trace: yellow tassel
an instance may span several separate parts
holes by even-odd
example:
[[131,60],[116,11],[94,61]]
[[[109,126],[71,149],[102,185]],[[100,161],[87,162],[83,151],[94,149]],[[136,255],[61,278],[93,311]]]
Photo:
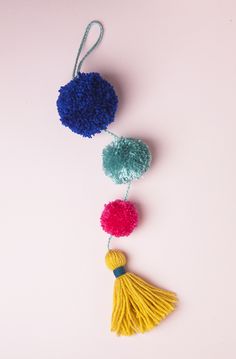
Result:
[[138,333],[143,333],[150,330],[156,326],[169,314],[175,309],[175,305],[177,302],[177,298],[176,294],[153,286],[149,284],[139,277],[132,273],[126,273],[124,267],[126,263],[126,257],[120,250],[109,250],[106,255],[105,260],[107,267],[113,271],[116,277],[114,288],[113,307],[111,327],[111,331],[115,332],[119,335],[129,336]]

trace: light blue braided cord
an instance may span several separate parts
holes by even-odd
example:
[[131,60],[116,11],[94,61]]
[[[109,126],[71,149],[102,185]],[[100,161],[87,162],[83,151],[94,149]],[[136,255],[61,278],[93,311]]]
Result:
[[[101,22],[100,22],[96,20],[92,20],[87,26],[83,37],[77,54],[73,71],[72,78],[74,78],[77,76],[81,69],[81,67],[84,61],[89,54],[98,46],[102,39],[104,34],[104,28]],[[98,38],[96,42],[94,44],[87,52],[79,62],[79,60],[81,53],[88,36],[90,30],[93,25],[98,25],[100,29],[100,33]]]

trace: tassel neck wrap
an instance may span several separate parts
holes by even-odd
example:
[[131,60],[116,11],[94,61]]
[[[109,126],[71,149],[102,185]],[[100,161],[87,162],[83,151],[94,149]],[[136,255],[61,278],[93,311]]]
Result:
[[125,268],[124,266],[121,266],[113,270],[113,272],[116,278],[117,278],[125,274],[126,273]]

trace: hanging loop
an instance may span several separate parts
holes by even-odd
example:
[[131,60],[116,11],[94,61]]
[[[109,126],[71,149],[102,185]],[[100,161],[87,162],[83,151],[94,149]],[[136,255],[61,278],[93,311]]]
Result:
[[[104,28],[101,22],[97,21],[98,20],[92,20],[87,26],[83,37],[77,54],[75,63],[72,76],[74,78],[77,76],[80,71],[82,65],[87,56],[98,46],[101,41],[103,37],[104,32]],[[99,36],[97,40],[94,44],[87,52],[79,62],[79,60],[81,53],[86,41],[90,30],[93,25],[98,25],[100,29],[100,33]]]

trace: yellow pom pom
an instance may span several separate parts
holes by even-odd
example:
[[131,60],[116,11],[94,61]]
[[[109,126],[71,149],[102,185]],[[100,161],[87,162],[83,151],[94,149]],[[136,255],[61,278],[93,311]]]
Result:
[[110,270],[114,270],[117,268],[124,266],[126,263],[126,258],[124,254],[121,251],[117,250],[109,250],[106,255],[105,260],[107,266]]

